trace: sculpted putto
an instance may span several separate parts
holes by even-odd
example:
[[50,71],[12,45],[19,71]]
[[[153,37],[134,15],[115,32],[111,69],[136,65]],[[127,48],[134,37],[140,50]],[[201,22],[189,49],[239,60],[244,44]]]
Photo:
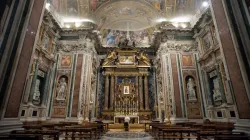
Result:
[[105,59],[103,65],[104,66],[108,65],[116,59],[117,59],[117,54],[115,50],[110,52],[109,53]]
[[138,61],[145,63],[146,65],[150,65],[150,61],[146,53],[142,51],[142,53],[141,51],[137,57]]

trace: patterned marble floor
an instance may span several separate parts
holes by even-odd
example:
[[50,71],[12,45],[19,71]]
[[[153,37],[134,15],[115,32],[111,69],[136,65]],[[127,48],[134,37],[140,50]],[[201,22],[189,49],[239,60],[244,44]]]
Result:
[[144,132],[108,132],[100,139],[103,140],[153,140],[153,139],[148,133]]

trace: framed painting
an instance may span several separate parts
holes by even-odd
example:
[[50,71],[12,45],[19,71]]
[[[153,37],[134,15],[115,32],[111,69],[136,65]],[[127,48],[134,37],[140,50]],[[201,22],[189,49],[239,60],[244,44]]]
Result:
[[134,56],[120,56],[119,58],[120,64],[134,64],[134,59],[135,61]]
[[124,86],[124,94],[129,94],[129,86]]

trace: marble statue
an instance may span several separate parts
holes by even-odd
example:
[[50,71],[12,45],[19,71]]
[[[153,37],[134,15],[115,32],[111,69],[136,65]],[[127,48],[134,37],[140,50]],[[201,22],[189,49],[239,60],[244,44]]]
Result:
[[65,100],[67,88],[67,84],[65,78],[61,78],[60,81],[59,85],[57,89],[57,93],[56,100]]
[[40,81],[38,78],[36,81],[35,90],[33,96],[33,100],[40,103],[40,88],[39,90],[40,85]]
[[187,84],[188,98],[188,100],[197,100],[196,95],[195,88],[195,84],[193,78],[189,78]]
[[222,99],[221,95],[219,82],[218,78],[215,78],[213,81],[214,86],[213,93],[213,99],[215,103],[216,105],[217,103],[215,102],[220,102]]

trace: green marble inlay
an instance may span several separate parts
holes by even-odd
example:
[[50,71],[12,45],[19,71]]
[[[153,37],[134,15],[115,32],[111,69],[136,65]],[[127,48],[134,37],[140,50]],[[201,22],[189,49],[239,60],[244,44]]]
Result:
[[50,100],[48,112],[48,116],[52,115],[51,114],[51,109],[53,98],[53,94],[55,83],[57,71],[59,56],[59,54],[57,54],[56,64],[54,64],[54,69],[53,67],[54,71],[54,76],[53,77],[52,88],[51,92],[50,96],[51,94]]
[[202,88],[201,84],[200,69],[198,66],[198,61],[197,54],[193,55],[195,56],[195,61],[196,65],[195,63],[196,67],[197,73],[199,81],[199,86],[200,88],[199,89],[201,94],[199,95],[201,95],[201,99],[203,111],[203,116],[206,117],[207,115],[205,110],[203,97],[203,93],[201,89]]
[[179,67],[178,71],[180,83],[181,91],[181,101],[182,109],[183,117],[186,117],[186,109],[184,95],[184,88],[182,74],[180,62],[180,56],[181,55],[177,54],[177,57],[178,69]]
[[71,83],[70,94],[68,102],[68,112],[67,117],[70,117],[71,115],[71,111],[72,107],[71,109],[71,104],[73,93],[72,93],[74,86],[73,86],[75,74],[76,72],[75,73],[76,69],[76,66],[77,56],[75,53],[74,58],[74,62],[72,68],[73,66],[73,69],[71,79],[72,82]]

